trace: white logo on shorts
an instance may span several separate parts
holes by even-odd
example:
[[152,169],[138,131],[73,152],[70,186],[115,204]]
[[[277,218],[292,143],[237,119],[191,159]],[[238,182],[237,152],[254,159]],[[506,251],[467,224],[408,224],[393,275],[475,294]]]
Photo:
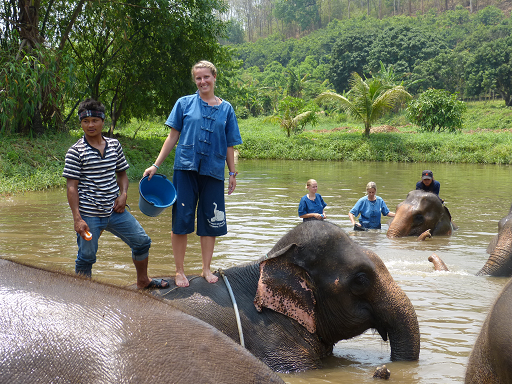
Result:
[[225,225],[225,212],[223,211],[217,210],[217,205],[214,201],[213,206],[214,204],[214,216],[210,219],[208,221],[210,225],[211,226],[217,228],[221,227]]

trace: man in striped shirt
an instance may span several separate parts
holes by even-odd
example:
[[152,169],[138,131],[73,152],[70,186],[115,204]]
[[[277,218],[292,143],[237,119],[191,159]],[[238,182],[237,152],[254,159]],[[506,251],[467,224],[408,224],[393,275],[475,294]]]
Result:
[[137,220],[125,209],[129,182],[126,171],[129,167],[118,139],[103,137],[102,132],[105,115],[105,107],[98,100],[86,99],[79,106],[78,114],[84,134],[68,151],[65,158],[65,166],[62,176],[67,179],[67,196],[74,220],[74,228],[77,234],[78,253],[75,263],[75,272],[88,277],[92,276],[92,266],[96,261],[99,236],[103,230],[107,230],[123,240],[132,249],[132,258],[137,274],[137,285],[138,289],[151,288],[165,288],[169,284],[166,280],[149,278],[147,274],[148,258],[151,240]]

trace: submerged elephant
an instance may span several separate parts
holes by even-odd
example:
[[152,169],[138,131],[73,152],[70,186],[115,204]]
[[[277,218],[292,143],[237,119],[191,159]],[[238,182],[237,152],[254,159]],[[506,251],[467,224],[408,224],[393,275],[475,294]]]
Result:
[[[419,326],[414,308],[406,295],[395,282],[381,259],[374,253],[358,245],[340,228],[332,223],[321,221],[309,221],[300,224],[279,240],[266,257],[256,262],[230,268],[224,271],[237,303],[246,348],[273,369],[280,372],[302,371],[321,367],[321,358],[331,354],[334,345],[337,341],[354,337],[369,329],[376,329],[385,342],[389,336],[392,360],[418,360],[420,348]],[[221,278],[217,284],[209,284],[202,278],[190,279],[190,287],[154,290],[153,294],[170,301],[176,307],[211,324],[236,341],[240,340],[235,313],[226,285]]]
[[465,384],[479,384],[483,383],[492,384],[499,384],[512,383],[512,312],[512,279],[505,286],[491,309],[483,325],[480,333],[476,341],[468,362],[465,379]]
[[246,350],[211,326],[147,295],[94,282],[73,276],[38,269],[0,259],[0,383],[85,383],[89,384],[122,383],[284,383],[278,376]]
[[419,236],[425,233],[425,231],[430,230],[429,234],[432,236],[447,235],[451,235],[456,228],[455,224],[452,222],[450,213],[441,200],[436,194],[419,190],[415,190],[408,193],[406,199],[397,206],[395,216],[389,224],[387,235],[389,238],[393,238],[409,236]]
[[476,275],[479,275],[503,276],[508,277],[512,276],[512,205],[507,216],[501,219],[498,224],[498,233],[489,244],[487,251],[490,255],[486,263]]

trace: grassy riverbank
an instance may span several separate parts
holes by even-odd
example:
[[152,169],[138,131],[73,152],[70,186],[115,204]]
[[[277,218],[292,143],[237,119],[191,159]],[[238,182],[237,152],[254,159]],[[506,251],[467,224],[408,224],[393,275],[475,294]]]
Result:
[[[308,126],[305,132],[288,138],[278,125],[269,123],[262,119],[239,120],[244,145],[238,147],[240,158],[277,159],[299,159],[349,161],[439,162],[503,164],[512,164],[512,108],[505,108],[503,101],[469,102],[464,129],[458,133],[420,133],[416,127],[408,125],[403,115],[379,122],[368,139],[362,136],[363,125],[348,121],[339,122],[323,117],[317,127]],[[81,129],[37,138],[24,138],[5,136],[0,139],[0,194],[4,195],[19,192],[65,186],[65,180],[61,176],[66,151],[82,134]],[[129,124],[116,132],[131,166],[127,174],[131,180],[138,180],[146,167],[150,165],[157,156],[168,132],[159,121]],[[172,172],[172,159],[167,159],[160,171],[169,176]]]

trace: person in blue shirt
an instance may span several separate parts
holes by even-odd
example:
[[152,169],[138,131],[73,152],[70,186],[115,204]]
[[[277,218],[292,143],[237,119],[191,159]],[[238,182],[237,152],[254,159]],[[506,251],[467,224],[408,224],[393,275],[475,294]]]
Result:
[[[392,217],[394,217],[395,213],[390,211],[382,198],[376,195],[377,187],[375,182],[369,182],[366,187],[366,196],[360,198],[351,210],[350,209],[349,216],[350,220],[355,230],[380,229],[381,227],[381,215]],[[360,215],[359,222],[355,221],[356,217]]]
[[324,209],[327,205],[324,201],[321,195],[317,193],[318,185],[315,179],[308,180],[306,185],[306,189],[308,189],[308,194],[302,197],[300,201],[298,211],[299,217],[303,219],[303,221],[316,220],[322,220],[326,218],[325,214]]
[[433,176],[433,172],[430,170],[424,170],[422,173],[422,179],[416,183],[416,190],[422,190],[427,192],[431,192],[439,196],[440,188],[440,183],[436,180],[434,180]]
[[172,208],[172,230],[171,239],[176,271],[175,283],[179,287],[188,287],[189,283],[184,270],[184,261],[188,234],[194,232],[196,211],[197,207],[197,234],[200,238],[202,258],[202,276],[210,283],[218,282],[218,277],[211,272],[210,265],[213,255],[216,237],[227,234],[225,211],[224,182],[226,163],[229,170],[228,195],[235,190],[237,173],[235,169],[234,146],[243,144],[234,110],[230,103],[214,94],[217,70],[211,62],[201,61],[192,66],[192,75],[197,87],[196,93],[178,98],[165,124],[171,129],[154,164],[145,170],[144,175],[150,179],[176,145],[174,164],[173,181],[177,194],[177,199]]

